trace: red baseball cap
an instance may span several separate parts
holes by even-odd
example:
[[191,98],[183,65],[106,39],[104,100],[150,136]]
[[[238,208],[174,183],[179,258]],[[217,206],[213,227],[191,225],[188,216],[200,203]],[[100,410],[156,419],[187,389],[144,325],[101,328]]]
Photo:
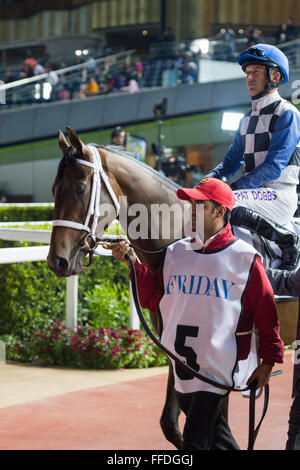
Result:
[[231,211],[236,203],[236,199],[229,185],[225,183],[221,180],[213,178],[203,178],[195,187],[191,188],[181,188],[177,190],[177,196],[179,199],[186,200],[194,199],[199,200],[212,200],[217,202],[223,205]]

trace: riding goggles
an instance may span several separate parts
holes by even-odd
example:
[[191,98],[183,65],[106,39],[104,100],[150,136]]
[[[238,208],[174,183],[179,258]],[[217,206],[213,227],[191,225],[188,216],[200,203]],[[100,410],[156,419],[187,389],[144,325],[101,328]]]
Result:
[[259,48],[250,48],[246,50],[245,50],[240,56],[246,55],[245,54],[254,56],[255,57],[264,57],[266,56],[266,52],[263,49]]

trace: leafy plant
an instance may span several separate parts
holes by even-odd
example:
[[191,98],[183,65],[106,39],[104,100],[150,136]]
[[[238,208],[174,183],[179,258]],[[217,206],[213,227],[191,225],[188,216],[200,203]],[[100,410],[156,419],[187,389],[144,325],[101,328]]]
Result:
[[26,205],[19,206],[9,205],[4,205],[0,207],[0,221],[5,222],[33,221],[46,221],[53,220],[53,205],[46,206]]
[[120,326],[128,326],[129,314],[129,292],[128,285],[120,285],[112,284],[108,279],[102,279],[100,284],[95,285],[93,288],[85,293],[85,299],[87,307],[85,310],[87,316],[86,318],[88,322],[92,327],[97,328],[103,327],[108,328],[116,328]]
[[102,327],[98,329],[92,328],[89,324],[79,328],[75,331],[66,328],[60,320],[50,324],[41,331],[34,331],[31,337],[24,342],[12,335],[5,335],[0,338],[6,343],[7,360],[28,361],[45,366],[56,365],[81,368],[98,369],[139,368],[165,365],[167,361],[165,356],[150,339],[144,336],[141,331],[122,327],[114,329]]

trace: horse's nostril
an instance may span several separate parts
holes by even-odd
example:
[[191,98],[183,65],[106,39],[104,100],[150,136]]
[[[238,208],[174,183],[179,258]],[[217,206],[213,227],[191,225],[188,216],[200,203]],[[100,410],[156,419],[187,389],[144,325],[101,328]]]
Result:
[[58,257],[57,260],[57,267],[60,269],[67,269],[69,265],[68,261],[64,258],[62,258]]

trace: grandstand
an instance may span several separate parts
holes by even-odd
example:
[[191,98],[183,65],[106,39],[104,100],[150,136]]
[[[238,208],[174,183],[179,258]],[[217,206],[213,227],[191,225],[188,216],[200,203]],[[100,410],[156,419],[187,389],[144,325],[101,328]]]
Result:
[[[166,98],[168,104],[166,118],[163,124],[164,144],[168,156],[179,162],[185,161],[185,181],[187,185],[199,165],[207,171],[221,160],[232,139],[232,132],[222,130],[220,125],[224,109],[243,113],[250,105],[242,74],[236,63],[237,56],[247,47],[251,23],[245,24],[238,15],[235,22],[227,20],[226,27],[234,32],[230,42],[224,35],[226,31],[214,9],[195,30],[195,19],[190,15],[185,23],[175,22],[167,2],[154,2],[145,12],[139,11],[136,21],[130,12],[126,17],[109,8],[107,0],[83,2],[77,0],[75,9],[69,10],[64,2],[44,2],[44,7],[29,11],[33,4],[29,1],[12,8],[17,2],[1,2],[0,7],[7,34],[0,46],[0,102],[0,169],[0,191],[6,194],[10,200],[26,197],[33,201],[50,202],[52,198],[50,189],[58,159],[56,139],[57,129],[69,125],[77,130],[84,140],[107,144],[110,140],[111,128],[120,124],[128,131],[145,139],[147,143],[147,161],[155,166],[152,144],[157,142],[157,124],[153,111],[154,104]],[[300,64],[300,41],[297,28],[293,41],[282,42],[278,45],[288,55],[292,71],[292,84]],[[258,31],[268,43],[277,43],[276,32],[278,25],[270,20],[267,25],[265,16],[257,17]],[[289,84],[282,88],[283,96],[289,99],[297,92]],[[167,39],[162,33],[167,25],[173,26],[173,32]],[[194,6],[199,15],[199,1]],[[14,170],[17,162],[20,176]],[[40,21],[44,26],[44,30],[38,27]]]

